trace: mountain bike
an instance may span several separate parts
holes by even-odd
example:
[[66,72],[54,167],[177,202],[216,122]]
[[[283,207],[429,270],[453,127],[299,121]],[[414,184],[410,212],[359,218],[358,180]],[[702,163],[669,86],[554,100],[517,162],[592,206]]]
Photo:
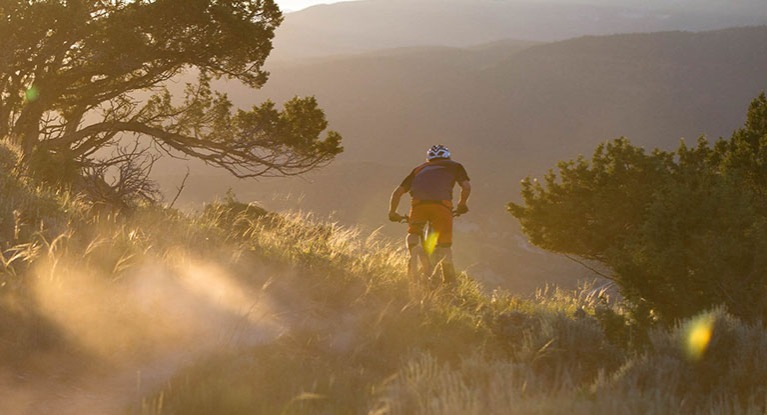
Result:
[[[416,251],[410,254],[407,267],[409,276],[415,279],[419,279],[433,286],[443,283],[453,283],[455,279],[455,273],[451,266],[450,271],[446,271],[441,265],[444,260],[444,253],[439,252],[436,245],[438,235],[434,231],[430,222],[427,222],[421,235],[419,235],[419,244],[412,248]],[[409,217],[406,215],[400,215],[399,223],[409,223]],[[439,267],[441,270],[442,281],[438,281],[438,275],[435,274]],[[458,217],[462,214],[454,210],[452,212],[453,217]]]

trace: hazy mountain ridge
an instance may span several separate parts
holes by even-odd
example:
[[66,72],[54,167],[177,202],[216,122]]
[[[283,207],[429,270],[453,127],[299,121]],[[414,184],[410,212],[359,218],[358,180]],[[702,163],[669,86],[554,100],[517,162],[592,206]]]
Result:
[[[704,133],[713,138],[728,134],[739,124],[745,106],[755,94],[767,86],[767,44],[763,41],[767,36],[767,26],[697,33],[681,32],[587,37],[538,46],[522,52],[513,59],[484,72],[482,77],[499,90],[509,91],[516,88],[516,94],[525,96],[524,101],[507,94],[498,104],[527,112],[528,117],[540,118],[543,112],[552,110],[550,97],[555,97],[562,121],[572,121],[569,126],[550,132],[551,139],[568,131],[576,132],[583,127],[594,128],[581,134],[590,147],[598,140],[625,135],[649,146],[667,146],[680,137],[694,138]],[[567,144],[556,139],[555,144]]]
[[[505,58],[481,56],[467,49],[429,48],[417,49],[418,53],[388,52],[323,60],[315,64],[273,65],[271,80],[258,95],[283,100],[294,95],[316,95],[325,108],[334,127],[347,133],[345,160],[393,159],[416,137],[422,137],[425,143],[441,138],[459,143],[471,136],[483,143],[511,143],[539,154],[548,145],[568,145],[572,150],[554,156],[561,157],[574,151],[587,151],[597,142],[623,134],[648,145],[673,145],[680,137],[695,138],[702,132],[714,137],[728,134],[740,124],[745,105],[765,86],[767,61],[767,26],[695,33],[675,32],[587,37],[511,50]],[[371,154],[368,144],[385,141],[388,145]],[[478,161],[487,159],[487,154],[468,148]],[[233,90],[233,98],[244,101],[253,97],[238,96]],[[552,161],[548,158],[532,160],[537,164]]]
[[653,6],[638,2],[603,2],[594,1],[572,2],[542,2],[475,0],[365,0],[316,6],[288,15],[276,34],[275,47],[271,60],[275,61],[306,58],[416,45],[468,46],[510,38],[544,41],[556,41],[584,35],[603,35],[617,33],[650,32],[674,30],[709,30],[737,26],[767,24],[767,6],[760,14],[758,5],[747,2],[728,3],[728,7],[709,5],[699,7],[685,3],[673,4],[656,2]]
[[[762,0],[734,0],[723,2],[719,0],[619,0],[620,4],[626,7],[641,9],[660,10],[669,10],[669,11],[694,9],[700,12],[704,12],[725,14],[726,13],[743,15],[754,14],[763,16],[767,15],[767,8]],[[586,3],[594,5],[616,5],[616,0],[557,0],[558,3],[569,3],[582,4]],[[501,2],[515,0],[494,0]]]

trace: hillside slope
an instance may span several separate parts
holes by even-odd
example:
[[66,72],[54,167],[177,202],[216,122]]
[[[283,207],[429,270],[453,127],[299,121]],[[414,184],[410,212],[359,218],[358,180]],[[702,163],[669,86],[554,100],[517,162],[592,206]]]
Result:
[[0,242],[3,247],[0,280],[0,412],[12,414],[229,414],[505,414],[512,408],[518,414],[762,413],[766,396],[767,361],[762,358],[767,340],[762,324],[748,324],[719,309],[666,326],[636,317],[632,305],[614,300],[611,288],[587,284],[572,291],[546,287],[533,296],[517,296],[499,289],[488,295],[469,275],[462,274],[456,284],[433,285],[406,276],[404,250],[379,236],[297,215],[274,214],[230,198],[208,204],[202,212],[188,215],[156,205],[137,206],[128,211],[112,210],[14,173],[16,162],[5,143],[0,143],[0,186],[7,197],[0,199]]

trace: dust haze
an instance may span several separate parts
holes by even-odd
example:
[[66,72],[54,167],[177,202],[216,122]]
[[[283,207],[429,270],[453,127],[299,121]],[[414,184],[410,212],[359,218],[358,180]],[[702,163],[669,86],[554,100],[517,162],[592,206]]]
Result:
[[13,398],[0,400],[0,412],[11,414],[76,414],[89,413],[112,414],[122,413],[129,407],[140,408],[144,398],[166,383],[178,370],[209,354],[237,350],[271,341],[284,333],[283,319],[286,309],[278,309],[262,287],[248,286],[232,278],[226,264],[197,260],[179,249],[162,259],[149,260],[114,279],[94,272],[73,257],[38,265],[33,290],[43,318],[49,320],[74,347],[74,352],[56,352],[36,356],[28,362],[29,367],[0,377],[0,395]]

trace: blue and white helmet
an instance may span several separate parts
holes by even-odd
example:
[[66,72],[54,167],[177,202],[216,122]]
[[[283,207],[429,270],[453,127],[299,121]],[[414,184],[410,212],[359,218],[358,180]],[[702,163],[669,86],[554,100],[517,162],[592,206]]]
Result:
[[450,158],[451,156],[449,149],[444,146],[440,144],[439,145],[435,145],[430,148],[427,152],[427,160],[430,160],[438,158]]

